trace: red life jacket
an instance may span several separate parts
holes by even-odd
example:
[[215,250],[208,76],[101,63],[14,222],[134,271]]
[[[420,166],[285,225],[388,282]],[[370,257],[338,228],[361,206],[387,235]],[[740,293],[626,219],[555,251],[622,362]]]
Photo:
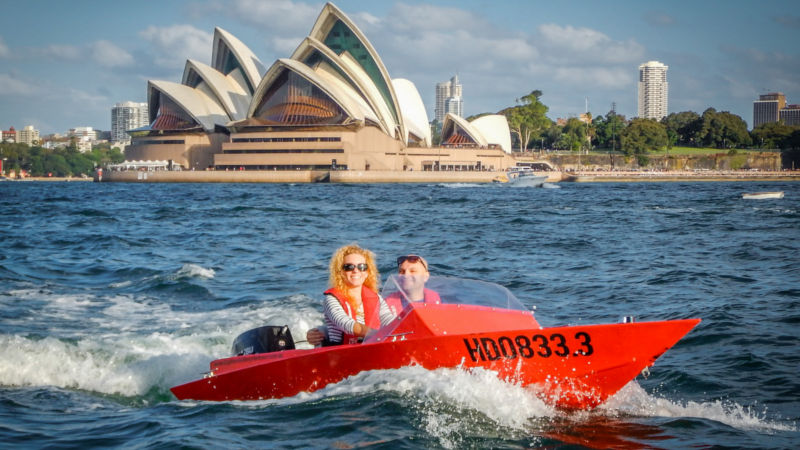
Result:
[[[367,287],[362,285],[361,297],[364,310],[364,318],[366,326],[373,329],[377,329],[381,327],[380,318],[380,307],[379,296],[373,291]],[[352,309],[342,292],[335,288],[331,288],[323,293],[332,295],[337,299],[348,316],[357,321],[357,312]],[[360,337],[342,330],[342,344],[358,343]]]
[[[400,313],[408,302],[400,292],[394,292],[388,296],[385,300],[387,304],[392,311],[396,315]],[[427,304],[440,304],[441,300],[439,294],[435,291],[425,288],[423,291],[424,295],[423,302]]]

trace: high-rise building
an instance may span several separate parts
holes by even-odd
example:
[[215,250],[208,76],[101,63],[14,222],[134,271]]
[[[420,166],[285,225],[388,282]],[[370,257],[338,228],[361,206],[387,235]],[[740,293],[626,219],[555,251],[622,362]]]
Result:
[[668,97],[667,66],[657,61],[650,61],[639,66],[638,99],[638,117],[659,120],[668,115]]
[[112,109],[111,114],[111,142],[130,142],[130,136],[126,133],[127,131],[145,126],[149,124],[148,105],[147,103],[128,102],[117,103]]
[[780,118],[780,112],[786,105],[786,99],[784,94],[779,92],[775,92],[771,93],[765,94],[759,96],[759,100],[754,101],[753,106],[753,129],[765,123],[779,122]]
[[17,131],[17,142],[20,143],[26,144],[30,146],[39,144],[39,131],[35,129],[32,125],[28,125],[21,130]]
[[457,74],[448,81],[436,84],[436,95],[435,118],[437,122],[442,123],[447,113],[452,113],[460,117],[463,116],[462,86],[459,82]]
[[796,104],[791,104],[786,106],[780,110],[780,121],[784,124],[790,126],[795,126],[800,125],[800,105]]

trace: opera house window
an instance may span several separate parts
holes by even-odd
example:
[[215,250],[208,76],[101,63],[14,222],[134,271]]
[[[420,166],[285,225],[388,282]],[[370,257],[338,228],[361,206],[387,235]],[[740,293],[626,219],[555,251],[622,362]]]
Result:
[[169,98],[159,93],[158,101],[158,108],[155,120],[151,123],[150,127],[154,130],[185,130],[195,128],[199,128],[200,124],[191,117],[188,113]]
[[263,97],[261,102],[255,112],[254,117],[267,124],[286,125],[331,125],[343,123],[348,117],[343,110],[329,97],[321,90],[304,78],[291,71],[285,70],[277,79]]

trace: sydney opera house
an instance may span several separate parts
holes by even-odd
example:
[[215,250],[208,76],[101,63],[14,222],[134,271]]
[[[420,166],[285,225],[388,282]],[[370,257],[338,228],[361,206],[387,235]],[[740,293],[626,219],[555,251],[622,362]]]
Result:
[[231,34],[219,28],[214,31],[211,65],[192,60],[187,60],[181,82],[148,81],[149,126],[131,131],[132,143],[125,152],[127,160],[167,160],[185,170],[306,170],[477,171],[502,170],[514,164],[508,124],[503,115],[486,115],[470,122],[451,113],[443,120],[440,146],[432,146],[431,129],[423,102],[414,84],[407,79],[392,79],[377,52],[357,26],[333,4],[327,3],[308,34],[289,58],[280,58],[267,69],[247,46]]

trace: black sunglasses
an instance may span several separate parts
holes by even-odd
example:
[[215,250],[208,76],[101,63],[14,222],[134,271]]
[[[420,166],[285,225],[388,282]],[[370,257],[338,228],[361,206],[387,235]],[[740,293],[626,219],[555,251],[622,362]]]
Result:
[[347,263],[342,265],[342,270],[346,271],[344,272],[349,272],[354,270],[357,268],[358,270],[362,272],[366,272],[368,269],[369,265],[365,263],[355,264]]
[[419,262],[427,269],[427,266],[424,260],[420,256],[416,255],[404,255],[406,256],[401,256],[397,258],[397,263],[398,267],[407,261],[413,264]]

